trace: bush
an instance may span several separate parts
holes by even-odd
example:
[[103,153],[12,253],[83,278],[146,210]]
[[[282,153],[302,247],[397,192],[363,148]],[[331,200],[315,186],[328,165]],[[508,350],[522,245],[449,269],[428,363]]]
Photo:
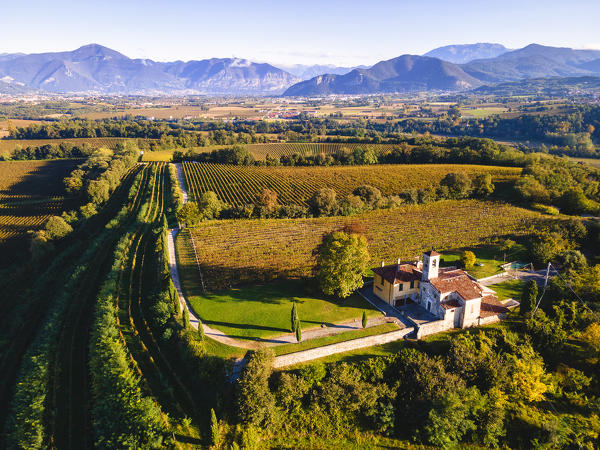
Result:
[[448,198],[456,199],[460,199],[468,197],[471,191],[472,185],[471,180],[467,174],[461,172],[459,173],[449,173],[444,177],[440,183],[441,186],[447,188]]
[[327,188],[322,188],[315,192],[309,201],[310,209],[313,215],[317,217],[322,216],[332,216],[336,214],[338,210],[338,205],[336,197],[336,193],[333,189]]

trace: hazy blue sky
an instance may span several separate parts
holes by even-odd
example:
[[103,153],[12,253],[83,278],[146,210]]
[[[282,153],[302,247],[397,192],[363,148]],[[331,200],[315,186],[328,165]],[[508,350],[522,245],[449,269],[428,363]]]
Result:
[[600,48],[600,0],[505,0],[501,1],[445,0],[394,1],[388,0],[307,0],[285,1],[250,0],[246,1],[138,0],[54,0],[4,1],[0,11],[0,52],[38,52],[68,50],[93,42],[108,46],[129,56],[166,61],[238,56],[258,61],[278,63],[329,63],[341,65],[369,64],[406,53],[421,54],[435,47],[456,43],[497,42],[514,49],[533,42],[549,45],[582,48]]

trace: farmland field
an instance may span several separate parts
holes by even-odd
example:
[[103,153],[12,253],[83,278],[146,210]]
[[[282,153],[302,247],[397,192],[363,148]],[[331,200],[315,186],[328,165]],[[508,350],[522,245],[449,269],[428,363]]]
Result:
[[382,261],[394,261],[398,258],[409,259],[417,258],[424,249],[435,247],[440,251],[472,246],[487,242],[490,238],[524,233],[541,215],[537,213],[503,203],[471,200],[452,201],[447,200],[429,204],[406,206],[391,210],[380,210],[349,217],[330,217],[310,219],[238,220],[224,220],[205,222],[197,227],[180,233],[177,239],[177,248],[180,268],[185,289],[191,295],[199,295],[202,283],[196,262],[194,247],[197,253],[204,284],[208,290],[225,288],[233,285],[273,279],[279,277],[309,276],[314,266],[313,250],[319,245],[324,234],[347,225],[360,224],[368,240],[372,266],[377,266]]
[[80,138],[58,139],[40,139],[24,140],[0,139],[0,156],[9,156],[14,149],[18,147],[24,148],[29,147],[36,147],[49,144],[52,145],[57,145],[61,143],[69,143],[73,145],[78,145],[87,144],[93,148],[98,148],[103,147],[114,148],[116,144],[127,140],[131,140],[131,138],[108,137],[102,138]]
[[183,162],[183,168],[187,189],[193,199],[197,199],[203,192],[214,191],[221,200],[232,205],[239,205],[252,203],[260,191],[265,187],[277,192],[280,203],[305,205],[313,193],[319,189],[326,187],[334,189],[340,197],[351,193],[358,186],[368,184],[378,188],[385,195],[395,195],[404,190],[437,186],[443,177],[450,172],[465,172],[470,174],[491,173],[494,182],[507,181],[518,177],[522,169],[490,166],[460,165],[383,165],[361,166],[309,167],[287,167],[231,166],[216,164]]
[[62,180],[81,162],[77,160],[55,160],[53,161],[18,161],[0,162],[0,247],[1,251],[0,266],[14,258],[17,252],[24,250],[27,244],[25,237],[27,231],[40,228],[48,217],[52,215],[60,215],[63,211],[77,207],[77,201],[65,198]]

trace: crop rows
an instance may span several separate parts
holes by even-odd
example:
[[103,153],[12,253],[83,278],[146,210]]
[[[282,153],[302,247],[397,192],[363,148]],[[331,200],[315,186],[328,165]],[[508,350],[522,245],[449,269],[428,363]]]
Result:
[[[50,215],[60,215],[63,211],[76,208],[78,204],[77,200],[65,198],[63,180],[76,166],[80,161],[74,160],[53,161],[10,161],[0,162],[0,248],[4,247],[6,252],[21,252],[25,250],[27,242],[24,238],[28,231],[39,229]],[[0,258],[0,265],[4,262],[5,258]]]
[[396,195],[405,190],[413,188],[424,188],[438,185],[442,178],[449,172],[461,171],[472,175],[480,173],[490,173],[496,182],[517,178],[522,169],[490,166],[462,165],[383,165],[361,166],[307,167],[283,167],[233,166],[207,163],[183,162],[183,169],[187,188],[193,200],[197,200],[203,192],[214,191],[220,200],[231,205],[251,204],[262,189],[267,188],[277,192],[279,204],[292,204],[305,205],[313,193],[322,187],[333,188],[339,196],[347,196],[358,186],[367,184],[377,187],[385,195]]
[[6,139],[0,140],[0,155],[9,155],[11,151],[18,147],[24,148],[31,147],[38,147],[50,144],[51,145],[57,145],[61,143],[68,143],[76,146],[80,146],[86,144],[93,148],[98,148],[103,147],[114,148],[117,143],[131,139],[132,138],[110,137],[104,137],[100,138],[76,138],[54,139],[41,139],[19,140]]
[[[379,265],[380,261],[394,261],[398,258],[415,258],[426,248],[451,249],[475,245],[495,236],[510,235],[524,232],[539,215],[528,210],[501,203],[471,200],[453,201],[448,200],[425,205],[414,205],[391,210],[380,210],[349,217],[330,217],[310,219],[250,220],[239,221],[233,220],[204,222],[191,230],[204,279],[210,289],[224,288],[237,283],[254,282],[281,276],[302,276],[309,275],[314,265],[314,251],[325,233],[352,224],[359,224],[364,227],[373,266]],[[190,237],[188,230],[177,242],[183,281],[190,295],[196,295],[200,287],[198,269],[196,265]]]

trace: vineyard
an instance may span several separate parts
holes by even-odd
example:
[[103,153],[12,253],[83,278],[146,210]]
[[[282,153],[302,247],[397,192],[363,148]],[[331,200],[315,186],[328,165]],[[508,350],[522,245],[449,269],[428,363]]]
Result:
[[114,148],[116,144],[130,139],[131,138],[109,137],[102,138],[80,138],[58,139],[38,139],[24,140],[0,139],[0,156],[9,156],[14,149],[18,147],[24,148],[31,147],[38,147],[46,145],[57,145],[61,143],[68,143],[76,146],[80,146],[86,144],[93,148],[107,147],[108,148]]
[[[80,162],[73,160],[62,160],[58,161],[30,161],[0,162],[0,248],[4,249],[0,258],[0,265],[7,263],[8,253],[23,251],[27,243],[25,239],[21,239],[30,230],[39,229],[50,215],[60,215],[63,211],[77,207],[77,200],[64,198],[64,187],[62,181],[76,166]],[[14,255],[8,259],[14,259]]]
[[351,151],[357,148],[371,148],[377,153],[396,147],[398,145],[390,144],[368,144],[346,143],[274,143],[270,144],[250,144],[246,146],[257,160],[265,160],[267,155],[271,157],[279,157],[287,155],[298,154],[302,156],[312,156],[322,154],[333,154],[340,153],[344,151]]
[[502,182],[517,178],[522,169],[490,166],[462,165],[382,165],[360,166],[308,167],[272,167],[250,166],[232,166],[208,163],[182,162],[186,186],[191,198],[197,200],[203,192],[214,191],[220,200],[234,206],[252,203],[262,189],[267,188],[277,192],[279,203],[305,205],[314,192],[323,187],[333,188],[339,196],[347,196],[358,186],[367,184],[379,188],[384,195],[395,195],[406,189],[436,187],[447,173],[459,171],[473,175],[481,173],[491,173],[494,182]]
[[[266,144],[246,144],[244,145],[257,161],[264,161],[267,156],[274,158],[296,154],[304,156],[312,156],[322,154],[336,154],[345,151],[350,151],[356,148],[369,148],[374,149],[376,153],[398,146],[394,144],[368,144],[346,143],[270,143]],[[158,150],[156,151],[146,152],[142,159],[145,161],[161,161],[166,162],[172,160],[173,150]],[[192,153],[203,153],[225,148],[230,147],[226,145],[214,145],[203,147],[194,147],[190,149]]]
[[358,224],[366,230],[373,267],[383,260],[390,262],[400,258],[415,258],[425,249],[434,247],[441,250],[453,249],[480,244],[493,237],[523,233],[539,217],[537,213],[502,203],[471,200],[453,201],[448,200],[430,204],[407,206],[392,210],[380,210],[349,217],[332,217],[308,219],[250,220],[239,221],[231,220],[211,221],[180,234],[177,240],[178,261],[184,286],[189,295],[199,295],[202,287],[195,255],[196,251],[205,285],[209,290],[220,289],[236,284],[268,280],[278,277],[310,276],[314,263],[313,251],[320,244],[323,234],[350,224]]

